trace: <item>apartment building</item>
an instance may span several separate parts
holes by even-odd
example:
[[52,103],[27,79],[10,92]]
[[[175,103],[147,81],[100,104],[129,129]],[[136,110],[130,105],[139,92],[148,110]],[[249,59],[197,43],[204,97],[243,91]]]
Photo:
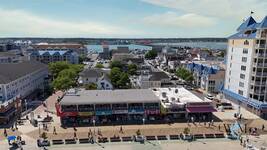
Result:
[[43,63],[47,64],[52,62],[65,61],[72,64],[78,64],[79,62],[79,57],[77,53],[76,52],[68,51],[64,51],[52,50],[50,51],[36,51],[32,52],[29,56],[29,60],[32,60],[39,61]]
[[5,71],[0,71],[0,124],[3,123],[7,123],[13,118],[15,113],[16,114],[20,113],[18,110],[21,105],[21,100],[38,89],[44,89],[46,79],[48,75],[48,69],[46,65],[39,62],[33,61],[27,61],[25,62],[0,64],[0,69]]
[[28,47],[27,51],[30,53],[36,51],[70,51],[78,53],[80,55],[87,55],[87,47],[85,45],[73,43],[50,43],[52,44],[48,43],[41,43],[33,45],[32,45]]
[[267,15],[261,22],[257,23],[251,16],[239,26],[236,33],[228,38],[227,63],[226,75],[225,80],[224,93],[225,97],[234,101],[250,110],[263,118],[267,118],[267,53],[267,46],[266,42],[267,38]]
[[222,62],[216,61],[195,61],[187,64],[187,69],[193,72],[194,80],[194,84],[199,87],[207,93],[219,93],[221,90],[223,86],[225,78],[225,66]]

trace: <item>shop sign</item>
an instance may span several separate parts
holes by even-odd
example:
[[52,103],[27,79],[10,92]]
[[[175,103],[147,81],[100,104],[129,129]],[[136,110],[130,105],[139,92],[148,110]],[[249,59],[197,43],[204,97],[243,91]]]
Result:
[[129,109],[128,114],[143,114],[144,112],[144,110],[142,109]]
[[148,115],[160,114],[160,110],[145,110],[145,114]]
[[63,112],[62,111],[61,116],[77,116],[78,114],[78,112]]
[[113,110],[113,114],[127,114],[128,112],[128,110]]
[[112,113],[112,111],[96,111],[96,115],[98,116],[103,115],[111,115]]
[[95,114],[92,112],[79,112],[78,115],[81,116],[91,116]]

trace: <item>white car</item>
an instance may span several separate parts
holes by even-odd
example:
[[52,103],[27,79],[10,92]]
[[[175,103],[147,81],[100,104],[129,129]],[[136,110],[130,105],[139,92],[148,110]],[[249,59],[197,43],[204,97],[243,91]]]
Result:
[[214,99],[214,96],[210,95],[212,94],[207,94],[206,97],[207,99],[212,100]]

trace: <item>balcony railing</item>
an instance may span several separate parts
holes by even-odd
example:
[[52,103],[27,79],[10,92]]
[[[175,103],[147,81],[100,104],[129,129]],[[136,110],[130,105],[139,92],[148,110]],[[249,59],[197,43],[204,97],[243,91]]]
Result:
[[256,94],[261,94],[259,95],[265,94],[265,91],[263,90],[254,90],[255,95]]
[[257,44],[256,47],[259,48],[266,48],[266,44]]
[[255,81],[255,85],[266,85],[267,82],[265,82]]

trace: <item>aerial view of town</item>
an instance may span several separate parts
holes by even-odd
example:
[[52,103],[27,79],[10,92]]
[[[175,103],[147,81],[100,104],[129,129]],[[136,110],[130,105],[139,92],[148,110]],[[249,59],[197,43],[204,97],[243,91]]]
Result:
[[1,0],[0,13],[0,150],[189,150],[267,150],[267,0],[186,0],[31,0]]

